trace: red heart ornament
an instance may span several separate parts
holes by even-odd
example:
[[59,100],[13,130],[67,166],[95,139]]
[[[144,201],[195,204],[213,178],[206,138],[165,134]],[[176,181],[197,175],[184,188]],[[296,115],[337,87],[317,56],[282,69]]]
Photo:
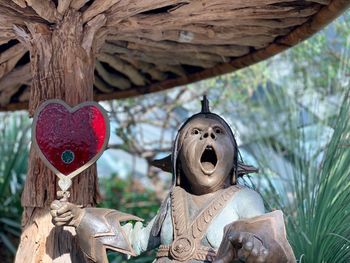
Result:
[[36,112],[33,120],[32,137],[33,142],[39,153],[39,155],[46,165],[57,175],[61,178],[66,177],[72,178],[93,164],[101,155],[106,147],[109,137],[109,123],[107,115],[103,108],[98,103],[92,102],[85,102],[72,108],[61,100],[48,100],[41,105]]

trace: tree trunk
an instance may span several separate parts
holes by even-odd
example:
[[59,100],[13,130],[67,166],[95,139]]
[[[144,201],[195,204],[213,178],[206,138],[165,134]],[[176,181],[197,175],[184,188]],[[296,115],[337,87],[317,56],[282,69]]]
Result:
[[[72,106],[87,100],[93,100],[93,81],[94,75],[95,53],[98,47],[94,40],[105,22],[105,17],[101,15],[84,25],[79,12],[70,9],[60,22],[54,25],[50,25],[38,23],[28,24],[26,28],[16,28],[16,32],[20,41],[29,48],[31,56],[31,68],[33,78],[30,97],[29,112],[31,116],[42,102],[48,99],[62,99]],[[21,263],[26,262],[87,262],[79,248],[75,236],[75,230],[70,227],[54,227],[49,212],[50,203],[56,198],[57,184],[57,176],[47,168],[40,159],[33,146],[30,151],[29,162],[29,168],[24,190],[22,196],[22,205],[24,209],[22,221],[23,231],[15,262]],[[94,165],[73,179],[73,184],[70,190],[71,196],[69,201],[84,206],[94,206],[99,198],[97,179],[96,166]]]

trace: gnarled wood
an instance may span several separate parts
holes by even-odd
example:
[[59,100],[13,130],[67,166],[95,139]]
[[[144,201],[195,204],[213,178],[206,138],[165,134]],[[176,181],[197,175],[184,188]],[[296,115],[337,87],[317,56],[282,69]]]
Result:
[[26,0],[28,6],[32,7],[39,16],[44,19],[51,23],[56,22],[57,22],[62,19],[61,15],[57,10],[54,3],[50,0]]
[[105,53],[102,53],[97,56],[99,60],[108,64],[117,71],[129,77],[132,83],[133,83],[138,86],[141,86],[146,84],[146,80],[145,79],[140,73],[137,69],[128,63],[118,58]]
[[32,78],[29,64],[26,64],[26,65],[19,67],[12,71],[6,74],[0,81],[0,92],[3,92],[4,90],[11,89],[8,87],[16,86],[19,84],[29,84],[29,83]]
[[90,20],[97,15],[102,13],[109,9],[112,6],[120,1],[121,0],[105,0],[101,1],[94,1],[92,5],[84,12],[83,17],[83,22],[86,22]]
[[[107,38],[108,44],[103,47],[103,53],[109,56],[104,62],[109,61],[108,72],[101,70],[95,72],[100,78],[96,83],[96,98],[116,98],[168,88],[172,85],[180,85],[212,76],[229,72],[250,65],[284,50],[309,36],[333,19],[349,6],[349,0],[312,0],[306,1],[284,0],[166,0],[44,0],[0,0],[0,58],[12,53],[11,48],[17,44],[10,40],[17,38],[13,27],[28,27],[32,24],[41,23],[53,29],[60,24],[63,17],[71,10],[79,11],[83,13],[84,49],[99,49]],[[16,103],[21,96],[21,92],[8,91],[17,84],[8,82],[2,90],[8,90],[3,101],[8,101],[8,94],[14,94],[8,103]],[[0,62],[4,77],[18,66],[12,67],[16,56],[14,52],[11,58]],[[18,106],[0,106],[0,110],[23,107],[26,103],[19,103]],[[123,76],[122,83],[116,90],[116,78]],[[30,62],[26,57],[24,63]],[[104,96],[104,91],[109,96]],[[92,42],[94,36],[96,41]]]
[[64,15],[68,9],[72,1],[73,0],[58,0],[58,2],[57,11],[62,15]]
[[[69,105],[73,106],[84,101],[93,100],[93,90],[95,55],[94,33],[103,25],[103,18],[94,29],[83,27],[82,15],[78,12],[69,10],[63,18],[57,25],[51,26],[41,23],[28,24],[26,28],[17,28],[16,31],[19,39],[30,50],[31,58],[32,86],[31,85],[29,111],[32,115],[40,103],[48,99],[57,98],[65,100]],[[57,184],[57,177],[43,164],[33,147],[30,151],[29,169],[24,190],[22,196],[22,204],[25,208],[23,216],[23,231],[19,248],[16,257],[16,262],[87,262],[76,242],[74,229],[54,228],[52,224],[48,206],[56,198]],[[85,206],[94,206],[99,198],[97,186],[96,166],[94,165],[73,179],[70,201]]]
[[2,53],[0,55],[0,64],[9,60],[15,56],[22,54],[22,57],[27,50],[24,45],[20,44],[18,44],[8,49]]
[[24,8],[28,5],[26,5],[26,1],[24,0],[11,0],[19,6],[23,8]]
[[96,69],[99,75],[104,81],[113,87],[123,90],[123,89],[127,89],[131,87],[131,83],[125,78],[119,75],[119,76],[108,72],[102,65],[99,61],[96,61]]
[[[7,61],[1,64],[0,64],[0,83],[2,82],[4,86],[0,86],[0,90],[6,88],[6,81],[3,80],[6,79],[6,74],[10,72],[15,66],[17,63],[22,57],[26,51],[27,50],[23,50],[23,51],[16,55],[12,57]],[[12,83],[7,81],[10,85],[14,83]],[[2,78],[3,76],[3,79],[1,79]],[[15,80],[14,78],[13,80]]]
[[106,84],[99,76],[95,76],[94,84],[96,88],[100,91],[104,93],[108,93],[113,92],[113,89],[110,88],[109,85]]

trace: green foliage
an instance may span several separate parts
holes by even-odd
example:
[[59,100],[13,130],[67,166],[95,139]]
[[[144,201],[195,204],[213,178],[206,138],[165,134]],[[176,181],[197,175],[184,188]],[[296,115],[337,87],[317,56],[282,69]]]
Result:
[[[279,124],[281,129],[278,135],[257,140],[254,144],[258,146],[260,150],[256,152],[255,156],[265,180],[261,180],[263,184],[259,187],[270,209],[278,208],[283,210],[286,216],[288,237],[299,262],[313,263],[340,262],[350,262],[350,230],[349,226],[350,216],[350,184],[348,179],[350,175],[350,153],[349,149],[350,137],[350,98],[348,92],[344,96],[344,100],[337,115],[325,121],[318,120],[312,126],[317,128],[310,132],[307,126],[300,126],[298,105],[294,103],[292,98],[286,94],[285,89],[275,89],[268,92],[266,100],[261,100],[261,110],[265,109],[265,126],[271,127],[276,125],[276,115],[268,116],[266,109],[273,107],[284,109],[285,120]],[[281,172],[276,172],[276,167],[282,163],[271,155],[264,155],[266,148],[284,158],[286,169],[289,164],[292,172],[287,176]],[[333,133],[329,141],[323,146],[325,140],[322,135],[326,126],[333,127]],[[310,139],[317,141],[319,151],[314,150],[315,145],[310,146]],[[261,130],[262,126],[256,129]]]
[[103,192],[103,199],[99,206],[104,207],[108,207],[131,214],[134,214],[146,220],[150,220],[155,216],[160,204],[153,190],[148,189],[140,182],[130,177],[123,179],[114,174],[109,177],[100,179],[100,185]]
[[[130,177],[125,179],[121,179],[115,174],[114,174],[107,178],[102,178],[100,184],[103,191],[103,200],[100,206],[115,209],[127,213],[132,214],[144,219],[145,225],[155,216],[159,208],[160,204],[156,197],[154,191],[147,189],[136,180]],[[153,262],[155,255],[155,251],[150,251],[137,257],[127,260],[127,257],[120,254],[113,253],[109,253],[109,261],[112,263],[130,262],[135,263],[144,263]]]
[[13,257],[16,251],[21,229],[20,226],[20,221],[22,209],[20,202],[20,193],[24,184],[24,180],[27,167],[28,155],[28,149],[29,139],[28,135],[29,123],[27,118],[19,114],[12,115],[1,115],[0,138],[0,216],[0,255],[9,258]]

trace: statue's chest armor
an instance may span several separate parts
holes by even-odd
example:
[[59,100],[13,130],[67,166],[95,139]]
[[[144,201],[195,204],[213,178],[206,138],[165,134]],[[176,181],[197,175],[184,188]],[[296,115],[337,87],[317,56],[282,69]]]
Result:
[[[226,204],[222,209],[215,217],[211,218],[207,228],[201,241],[202,245],[205,246],[210,247],[217,250],[219,246],[223,237],[223,230],[226,225],[235,221],[239,218],[237,214],[233,205],[234,195]],[[167,213],[166,217],[163,223],[161,230],[161,245],[170,245],[174,240],[174,225],[172,215],[172,207],[169,207]],[[187,199],[186,205],[184,204],[183,208],[186,209],[187,207],[187,220],[191,224],[191,219],[195,219],[197,215],[201,212],[198,208],[194,203]],[[179,215],[180,217],[185,215]]]

